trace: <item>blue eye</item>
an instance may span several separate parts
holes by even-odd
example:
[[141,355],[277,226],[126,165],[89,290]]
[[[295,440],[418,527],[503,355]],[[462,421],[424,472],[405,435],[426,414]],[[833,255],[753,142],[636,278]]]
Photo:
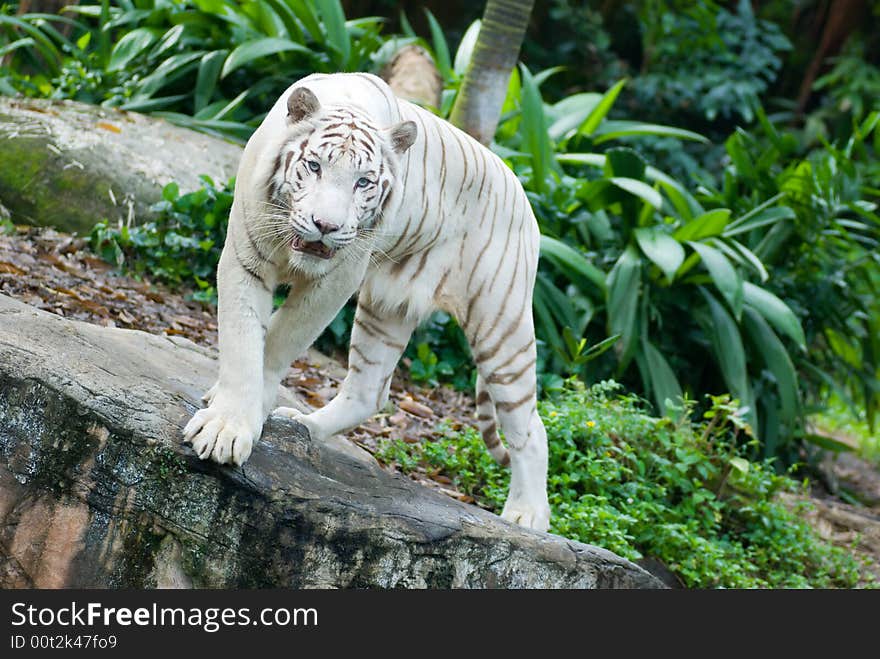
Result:
[[368,187],[371,183],[369,179],[365,177],[362,177],[358,179],[356,183],[356,187],[360,188],[364,188]]
[[307,163],[308,167],[311,171],[316,173],[320,171],[321,167],[319,163],[316,161],[308,161]]

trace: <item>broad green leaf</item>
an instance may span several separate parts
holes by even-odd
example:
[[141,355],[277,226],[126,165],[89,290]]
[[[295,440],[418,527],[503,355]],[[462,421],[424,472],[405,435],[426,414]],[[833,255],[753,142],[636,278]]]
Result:
[[165,60],[147,76],[141,80],[133,99],[151,97],[155,92],[185,75],[196,66],[196,62],[204,55],[204,51],[195,51],[171,56]]
[[164,34],[151,55],[158,57],[178,44],[182,37],[186,26],[182,23],[171,28]]
[[748,474],[750,467],[750,463],[746,459],[737,456],[730,458],[729,463],[732,467],[738,471],[743,475]]
[[649,340],[643,340],[642,346],[648,373],[648,378],[651,384],[651,388],[657,409],[667,416],[672,416],[683,396],[681,387],[671,367],[660,351]]
[[537,86],[540,87],[546,80],[560,72],[564,71],[567,68],[563,66],[554,66],[540,71],[534,74],[534,79]]
[[550,137],[557,141],[567,137],[569,133],[575,130],[581,125],[602,99],[602,95],[595,93],[578,93],[566,97],[548,109],[548,115],[552,122],[548,130]]
[[637,135],[651,135],[665,137],[672,137],[706,143],[710,142],[707,138],[695,132],[663,125],[633,121],[613,120],[607,120],[599,125],[594,132],[594,143],[598,144],[622,137]]
[[468,28],[462,38],[456,53],[454,61],[454,72],[460,78],[464,75],[471,60],[473,51],[481,26],[481,21],[477,18]]
[[604,171],[607,177],[615,176],[629,178],[644,181],[647,164],[643,157],[636,151],[628,147],[616,147],[608,150],[605,154],[606,160]]
[[645,182],[634,179],[625,177],[613,177],[608,180],[614,185],[638,197],[658,210],[662,207],[662,197],[659,192]]
[[305,28],[314,41],[320,44],[324,44],[326,40],[322,30],[320,20],[316,13],[313,0],[285,0],[296,16],[302,23]]
[[452,78],[452,65],[448,45],[442,29],[440,25],[429,9],[424,9],[429,24],[437,67],[444,80],[448,80]]
[[35,46],[42,56],[47,67],[52,75],[56,75],[63,60],[63,55],[53,42],[41,30],[27,22],[17,17],[11,16],[7,16],[0,14],[0,26],[7,25],[20,30],[34,40]]
[[743,285],[744,302],[759,312],[776,330],[794,340],[796,344],[805,350],[806,346],[805,336],[798,318],[785,302],[765,289],[745,281]]
[[657,227],[643,227],[635,229],[635,238],[643,253],[660,268],[670,283],[674,280],[675,274],[685,259],[685,250],[679,242]]
[[596,286],[603,295],[606,293],[606,283],[604,273],[596,267],[580,252],[563,242],[548,236],[540,236],[540,253],[542,257],[547,258],[572,272],[580,274]]
[[621,79],[605,93],[600,101],[580,126],[578,132],[586,136],[592,136],[602,121],[610,110],[627,81],[626,79]]
[[799,409],[799,398],[798,377],[790,357],[785,347],[762,316],[756,311],[746,306],[744,311],[743,324],[745,330],[760,353],[767,368],[772,374],[776,382],[780,400],[780,410],[783,421],[790,426],[795,422]]
[[732,237],[767,225],[774,224],[782,220],[789,219],[793,220],[796,219],[796,214],[791,208],[785,207],[775,207],[766,209],[756,214],[743,217],[729,224],[722,234],[726,237]]
[[305,36],[301,28],[296,15],[289,3],[284,0],[265,0],[266,4],[272,8],[282,23],[287,34],[287,37],[297,42],[305,42]]
[[286,39],[271,37],[267,37],[245,42],[233,50],[226,59],[219,77],[224,78],[237,69],[259,58],[283,52],[298,52],[310,54],[310,50],[302,45]]
[[720,208],[706,212],[680,227],[674,232],[673,236],[680,241],[695,241],[714,236],[720,235],[724,230],[728,223],[731,211],[725,208]]
[[196,113],[205,107],[210,101],[216,88],[221,69],[228,53],[225,49],[209,53],[203,56],[200,62],[196,83],[194,98],[194,106]]
[[741,316],[744,298],[743,281],[726,256],[717,249],[703,243],[688,241],[689,245],[699,254],[715,285],[728,303],[737,319]]
[[[666,191],[676,208],[683,218],[688,219],[694,215],[703,213],[703,209],[693,196],[688,192],[682,184],[663,172],[651,166],[647,166],[644,173],[644,177],[651,181],[659,184]],[[559,164],[582,165],[601,168],[605,168],[607,161],[605,154],[593,153],[557,153],[556,159]]]
[[619,372],[623,371],[629,363],[634,353],[638,333],[637,322],[637,314],[641,293],[641,261],[635,248],[631,244],[623,252],[607,277],[607,299],[608,331],[609,335],[620,334],[621,342],[617,345],[618,349]]
[[530,72],[524,65],[520,64],[522,92],[521,100],[522,112],[521,130],[523,137],[523,145],[531,155],[534,185],[539,192],[544,190],[550,169],[556,167],[554,156],[553,146],[547,134],[542,98]]
[[762,282],[769,280],[769,274],[760,259],[749,249],[734,239],[728,239],[725,241],[718,240],[719,244],[726,244],[740,256],[741,262],[747,264],[757,272]]
[[345,22],[345,15],[340,0],[314,0],[315,6],[322,20],[322,24],[326,30],[329,45],[339,54],[337,65],[341,71],[347,69],[351,51],[351,43]]
[[757,417],[753,399],[747,376],[746,358],[741,335],[738,326],[725,308],[704,288],[700,287],[700,291],[706,300],[709,308],[712,322],[706,329],[711,339],[713,350],[718,361],[722,376],[731,393],[739,399],[740,403],[750,408],[747,417],[754,430],[757,426]]

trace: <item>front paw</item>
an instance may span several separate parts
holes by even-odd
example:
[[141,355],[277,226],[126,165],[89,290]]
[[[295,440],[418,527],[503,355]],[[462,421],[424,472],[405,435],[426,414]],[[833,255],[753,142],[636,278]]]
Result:
[[325,434],[319,425],[311,418],[312,414],[303,412],[295,408],[289,407],[278,407],[273,410],[271,414],[294,420],[306,427],[312,440],[320,440],[325,438]]
[[189,442],[200,459],[211,459],[220,464],[229,464],[242,465],[250,456],[254,442],[260,433],[261,427],[241,414],[220,405],[211,405],[210,407],[197,411],[183,431],[184,441]]
[[544,532],[548,531],[550,523],[550,509],[546,499],[542,500],[538,499],[532,502],[523,500],[511,500],[509,497],[500,516],[504,519],[524,527],[538,531]]

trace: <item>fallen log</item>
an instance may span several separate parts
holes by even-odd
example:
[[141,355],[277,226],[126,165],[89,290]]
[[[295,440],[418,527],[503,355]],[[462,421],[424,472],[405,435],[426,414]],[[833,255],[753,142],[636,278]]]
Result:
[[160,587],[366,587],[447,588],[451,587],[652,588],[663,586],[644,570],[606,550],[513,526],[489,512],[461,503],[382,469],[370,455],[342,437],[313,443],[299,424],[271,417],[248,463],[241,469],[200,461],[180,440],[180,431],[216,375],[214,354],[186,340],[69,321],[0,295],[0,588],[81,587],[143,588]]

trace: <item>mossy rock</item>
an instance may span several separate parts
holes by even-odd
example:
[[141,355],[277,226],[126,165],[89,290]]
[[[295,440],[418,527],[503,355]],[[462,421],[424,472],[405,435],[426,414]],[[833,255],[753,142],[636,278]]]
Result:
[[221,183],[235,174],[242,147],[143,115],[69,101],[0,98],[0,137],[4,146],[0,151],[0,203],[10,210],[14,223],[51,226],[63,231],[85,234],[99,220],[139,222],[151,217],[150,206],[161,198],[161,188],[174,180],[184,193],[201,187],[199,176],[204,174]]

